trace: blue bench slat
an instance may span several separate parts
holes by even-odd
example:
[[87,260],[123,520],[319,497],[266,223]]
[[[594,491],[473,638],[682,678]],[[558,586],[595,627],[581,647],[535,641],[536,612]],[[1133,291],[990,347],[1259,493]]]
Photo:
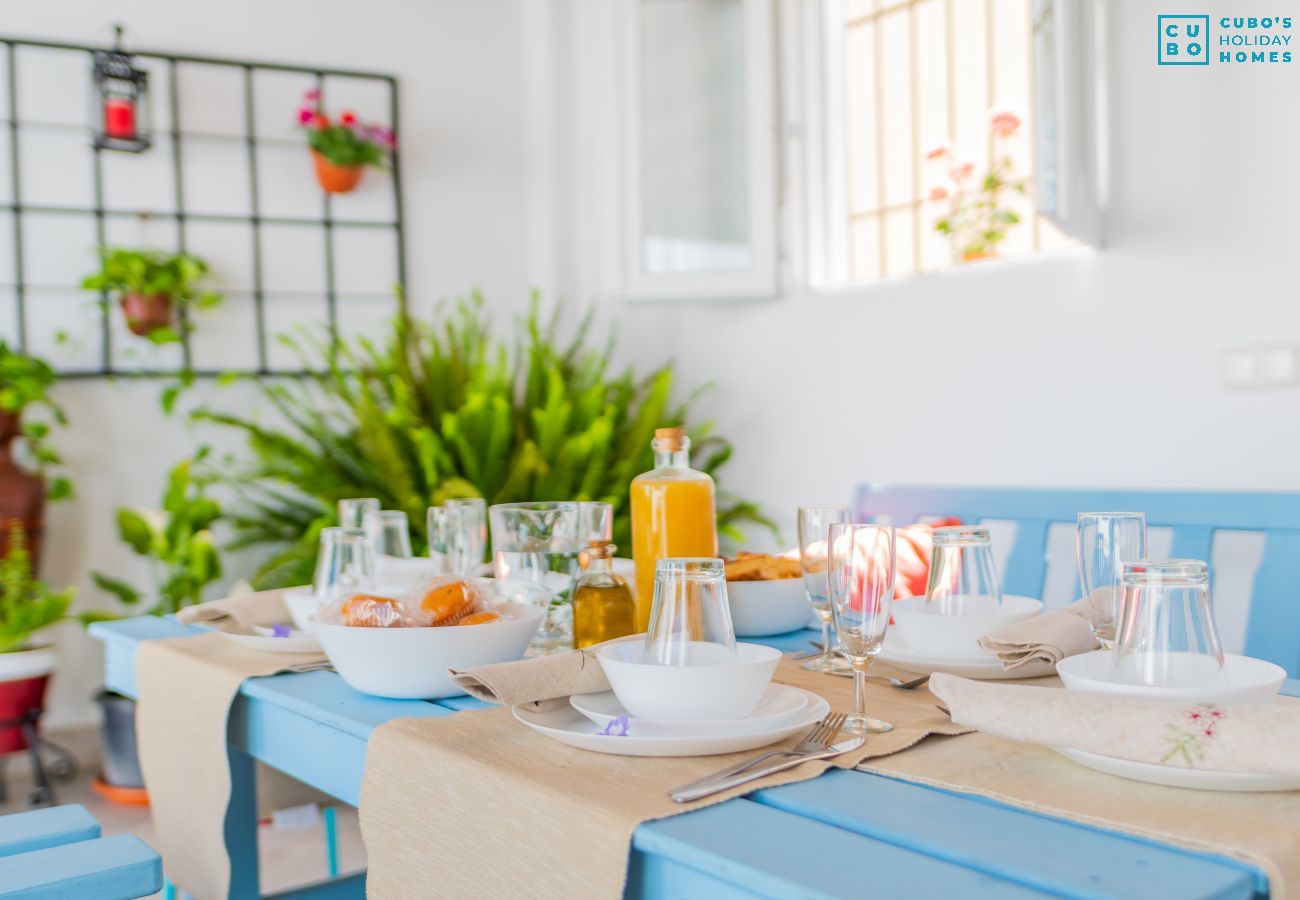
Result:
[[101,640],[105,649],[105,683],[108,689],[133,699],[136,695],[135,650],[141,640],[166,638],[200,633],[202,629],[184,624],[172,617],[140,616],[130,619],[92,623],[88,630],[91,636]]
[[[633,838],[634,859],[628,871],[640,881],[629,885],[629,896],[688,896],[709,897],[747,892],[765,897],[917,897],[1006,898],[1043,896],[1038,892],[961,866],[932,859],[909,850],[868,839],[849,831],[742,799],[735,799],[685,815],[647,823],[637,828]],[[728,891],[704,889],[710,885],[726,887]]]
[[70,804],[40,809],[0,816],[0,858],[50,847],[99,838],[101,831],[99,824],[82,805]]
[[1017,519],[1014,542],[1007,559],[1002,580],[1002,589],[1005,593],[1029,597],[1037,599],[1041,598],[1047,569],[1047,555],[1046,550],[1048,530],[1051,523],[1047,518]]
[[348,875],[263,896],[263,900],[365,900],[365,872]]
[[0,858],[0,900],[127,900],[152,894],[162,889],[162,867],[159,855],[133,835],[117,835],[58,847],[52,847],[14,856]]
[[1300,531],[1268,531],[1263,556],[1255,575],[1245,646],[1247,655],[1269,660],[1284,667],[1293,675],[1300,675]]
[[1176,524],[1173,528],[1173,537],[1169,556],[1173,558],[1185,558],[1202,560],[1209,563],[1211,559],[1214,529],[1210,527],[1199,525],[1186,525]]
[[1211,857],[977,798],[869,773],[833,770],[816,779],[757,792],[752,800],[1056,895],[1078,897],[1113,897],[1250,898],[1254,893],[1255,868],[1223,857]]
[[1099,509],[1139,509],[1146,512],[1148,525],[1199,525],[1219,529],[1250,530],[1300,529],[1300,493],[1266,492],[1147,491],[898,485],[864,485],[856,490],[854,511],[894,517],[899,524],[922,515],[961,515],[1002,519],[1043,518],[1055,521],[1074,521],[1078,512]]

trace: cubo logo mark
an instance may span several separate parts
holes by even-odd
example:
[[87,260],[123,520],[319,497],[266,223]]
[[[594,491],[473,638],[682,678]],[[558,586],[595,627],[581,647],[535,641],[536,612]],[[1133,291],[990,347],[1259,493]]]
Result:
[[1209,15],[1159,15],[1158,20],[1158,65],[1209,65]]

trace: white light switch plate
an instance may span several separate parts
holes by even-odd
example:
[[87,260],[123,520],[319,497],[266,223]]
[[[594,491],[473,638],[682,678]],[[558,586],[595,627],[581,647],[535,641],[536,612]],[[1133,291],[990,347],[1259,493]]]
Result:
[[1260,388],[1290,386],[1300,384],[1300,345],[1261,345],[1230,348],[1220,354],[1220,381],[1225,387],[1238,388]]

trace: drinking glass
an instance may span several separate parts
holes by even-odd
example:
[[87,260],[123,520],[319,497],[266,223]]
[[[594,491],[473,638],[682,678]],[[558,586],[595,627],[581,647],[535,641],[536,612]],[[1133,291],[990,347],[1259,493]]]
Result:
[[846,662],[834,652],[832,641],[832,613],[829,594],[827,538],[829,526],[834,523],[846,523],[850,521],[850,510],[847,505],[801,506],[798,511],[797,524],[800,559],[806,598],[821,623],[823,652],[803,664],[803,668],[812,671],[825,672],[846,669]]
[[363,527],[370,540],[376,555],[410,559],[413,555],[411,544],[409,523],[407,515],[403,510],[367,510],[363,516]]
[[835,523],[829,526],[829,589],[833,620],[838,640],[837,650],[847,659],[854,673],[854,710],[844,724],[844,730],[856,734],[881,733],[893,730],[890,723],[868,716],[866,710],[866,676],[870,661],[881,651],[891,613],[896,569],[896,535],[893,526],[869,524]]
[[644,662],[672,666],[716,665],[734,662],[737,657],[734,630],[729,611],[723,560],[714,558],[665,558],[657,561],[653,602],[644,647]]
[[499,596],[514,602],[531,603],[546,608],[547,612],[543,625],[530,647],[530,656],[572,649],[572,611],[570,603],[573,584],[580,571],[579,555],[590,539],[607,540],[612,511],[608,503],[581,503],[574,501],[538,501],[492,505],[489,510],[489,516],[495,576]]
[[1135,512],[1086,512],[1078,514],[1077,535],[1077,563],[1082,596],[1087,599],[1100,589],[1108,594],[1099,604],[1094,604],[1091,619],[1093,631],[1101,646],[1108,649],[1113,648],[1123,592],[1122,581],[1125,564],[1146,558],[1146,529],[1144,513]]
[[1118,678],[1129,683],[1161,687],[1197,687],[1212,683],[1221,676],[1224,658],[1211,603],[1207,563],[1198,560],[1173,559],[1169,560],[1141,560],[1125,564],[1122,580],[1123,597],[1114,656]]
[[346,594],[373,590],[375,574],[375,557],[373,548],[366,533],[359,529],[347,529],[339,527],[328,527],[321,530],[319,551],[313,579],[313,594],[327,602],[332,602]]
[[443,556],[444,570],[456,574],[472,574],[482,562],[486,548],[487,510],[485,501],[480,498],[451,499],[443,507],[429,507],[427,514],[429,548],[431,558],[435,553]]
[[990,534],[987,527],[960,525],[935,528],[933,534],[933,547],[926,594],[927,611],[943,615],[977,615],[997,612],[1001,605],[1001,590],[992,555]]
[[343,528],[350,529],[362,529],[364,525],[364,519],[365,513],[372,511],[378,512],[382,506],[377,498],[351,498],[338,500],[338,525]]

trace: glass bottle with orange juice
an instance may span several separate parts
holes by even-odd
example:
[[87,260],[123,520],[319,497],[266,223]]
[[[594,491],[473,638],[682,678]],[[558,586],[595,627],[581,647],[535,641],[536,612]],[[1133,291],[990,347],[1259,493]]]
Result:
[[718,549],[713,481],[709,475],[689,468],[690,441],[682,428],[661,428],[656,430],[652,445],[655,456],[655,467],[633,479],[630,490],[631,522],[636,595],[637,631],[644,631],[648,626],[654,590],[656,564],[660,559],[672,557],[717,557]]

